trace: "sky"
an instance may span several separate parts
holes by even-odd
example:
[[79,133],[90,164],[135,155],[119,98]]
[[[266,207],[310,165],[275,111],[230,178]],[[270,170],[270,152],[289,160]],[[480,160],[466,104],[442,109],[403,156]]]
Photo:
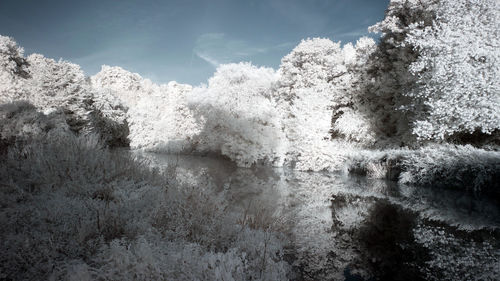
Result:
[[249,61],[256,65],[278,68],[282,57],[289,53],[302,39],[321,37],[344,43],[355,42],[360,36],[370,36],[376,38],[377,34],[369,34],[367,28],[382,19],[389,0],[175,0],[147,0],[139,1],[117,0],[92,0],[80,1],[58,0],[0,0],[0,35],[13,37],[25,50],[25,54],[39,53],[51,58],[67,60],[80,65],[87,75],[93,75],[99,71],[102,65],[118,66],[159,83],[174,81],[196,85],[206,82],[219,64],[244,61]]

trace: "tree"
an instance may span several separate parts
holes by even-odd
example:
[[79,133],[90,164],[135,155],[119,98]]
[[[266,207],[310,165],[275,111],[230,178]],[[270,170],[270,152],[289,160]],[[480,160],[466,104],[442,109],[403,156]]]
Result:
[[0,36],[0,103],[4,103],[25,100],[35,106],[34,111],[40,111],[50,117],[61,114],[72,132],[79,134],[86,134],[95,133],[99,134],[104,142],[113,145],[127,145],[128,126],[125,117],[125,108],[115,99],[107,93],[93,90],[87,78],[79,66],[62,60],[56,61],[45,57],[39,54],[33,54],[25,58],[22,47],[18,47],[15,41],[8,37]]
[[158,85],[147,79],[142,78],[139,74],[130,72],[118,67],[103,66],[100,72],[91,78],[93,88],[105,92],[117,97],[128,108],[127,117],[130,128],[130,145],[135,148],[144,148],[150,150],[159,150],[172,152],[189,151],[192,145],[191,138],[200,131],[186,103],[187,94],[192,90],[191,86],[171,82],[165,85]]
[[[282,59],[279,71],[280,77],[275,97],[279,105],[283,121],[283,126],[288,142],[289,162],[296,158],[307,150],[312,148],[315,143],[330,139],[330,135],[332,111],[332,102],[335,91],[331,81],[344,76],[347,70],[343,63],[342,49],[339,43],[335,43],[328,39],[316,38],[304,40],[287,55]],[[339,105],[350,103],[346,98],[341,96],[338,100]]]
[[29,66],[30,79],[27,82],[26,86],[28,90],[18,98],[28,100],[37,107],[47,111],[54,110],[61,107],[66,115],[66,119],[72,131],[79,133],[89,129],[87,125],[90,121],[90,117],[88,113],[91,109],[92,99],[92,95],[88,84],[85,79],[85,75],[78,65],[61,60],[57,61],[47,58],[39,54],[31,54],[27,59]]
[[375,120],[372,104],[373,101],[368,98],[366,94],[367,90],[371,82],[371,78],[368,72],[370,70],[371,62],[370,58],[376,50],[376,44],[374,40],[366,37],[362,37],[357,41],[355,45],[349,43],[343,46],[342,54],[343,58],[342,64],[345,66],[345,72],[330,81],[334,88],[332,102],[332,124],[331,133],[333,139],[341,139],[370,147],[376,144],[382,136]]
[[276,105],[272,97],[272,87],[278,77],[274,69],[254,66],[248,63],[222,65],[219,67],[213,77],[209,79],[208,86],[196,88],[190,96],[189,105],[198,121],[203,125],[203,130],[197,138],[199,141],[197,149],[203,151],[216,152],[227,156],[242,166],[248,166],[260,162],[266,162],[281,167],[283,155],[283,137],[280,124],[280,116],[276,114]]
[[139,74],[130,72],[120,67],[114,67],[103,65],[100,72],[91,77],[91,81],[94,88],[101,89],[106,89],[112,92],[128,107],[132,107],[136,106],[141,97],[155,95],[154,93],[159,91],[158,87],[148,80],[142,78]]
[[431,25],[435,17],[435,8],[439,0],[391,0],[387,9],[384,20],[369,28],[370,32],[382,33],[381,38],[376,50],[371,57],[369,70],[371,83],[366,89],[365,96],[376,121],[376,126],[383,134],[387,138],[402,145],[406,145],[415,142],[415,137],[411,131],[413,116],[418,109],[414,108],[414,101],[408,97],[407,93],[411,91],[415,84],[416,79],[409,71],[410,64],[416,61],[419,55],[418,51],[404,42],[411,31],[424,28]]
[[500,51],[500,2],[493,0],[441,0],[436,9],[436,17],[432,25],[424,28],[411,30],[404,42],[413,47],[419,54],[417,60],[410,65],[410,72],[417,79],[415,88],[406,95],[417,105],[413,108],[418,109],[413,126],[413,133],[423,139],[434,139],[441,140],[452,137],[457,134],[480,132],[484,134],[491,134],[500,129]]
[[11,102],[18,98],[24,91],[23,87],[26,79],[29,77],[28,69],[28,64],[24,56],[24,52],[23,48],[19,47],[12,38],[0,35],[0,103],[4,103]]
[[379,119],[395,127],[388,126],[386,134],[394,139],[403,139],[405,143],[417,140],[445,141],[455,140],[463,142],[473,141],[472,134],[483,138],[497,134],[500,127],[500,113],[498,109],[500,103],[498,78],[499,74],[499,2],[494,0],[392,0],[387,10],[385,19],[371,28],[372,31],[382,32],[382,38],[377,51],[373,57],[373,68],[371,72],[375,81],[366,95],[379,98],[379,105],[386,107],[387,116]]
[[279,72],[281,76],[276,89],[275,95],[281,115],[283,129],[286,134],[287,146],[287,162],[295,163],[299,169],[310,170],[321,170],[335,153],[335,145],[331,143],[332,138],[338,140],[352,142],[364,145],[370,145],[374,143],[376,133],[371,123],[370,116],[363,99],[367,68],[365,64],[375,48],[375,43],[372,39],[364,38],[360,39],[356,45],[347,44],[342,48],[340,43],[335,43],[328,39],[315,38],[302,41],[292,52],[283,58]]

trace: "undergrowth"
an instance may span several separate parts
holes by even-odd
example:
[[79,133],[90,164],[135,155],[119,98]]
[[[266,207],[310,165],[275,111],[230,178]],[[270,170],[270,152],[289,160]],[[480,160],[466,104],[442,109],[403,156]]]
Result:
[[273,218],[260,218],[260,224],[228,212],[220,198],[200,183],[196,186],[177,183],[170,175],[148,167],[147,163],[134,159],[125,152],[115,153],[102,146],[97,135],[78,136],[64,134],[35,140],[25,144],[10,145],[0,161],[0,241],[0,279],[11,280],[241,280],[285,280],[289,265],[282,259],[283,238],[265,224]]

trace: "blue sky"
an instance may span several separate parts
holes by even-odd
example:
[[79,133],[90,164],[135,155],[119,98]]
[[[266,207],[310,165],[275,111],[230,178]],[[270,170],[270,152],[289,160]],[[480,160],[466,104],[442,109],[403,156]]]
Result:
[[326,37],[335,41],[354,42],[363,35],[369,35],[366,28],[382,19],[389,0],[269,0],[265,1],[239,0],[180,0],[160,1],[94,0],[80,1],[58,0],[39,1],[25,0],[0,0],[0,34],[14,37],[20,46],[24,46],[26,54],[37,53],[56,59],[61,58],[79,64],[88,76],[98,72],[103,64],[119,66],[160,83],[174,81],[196,85],[205,82],[214,72],[217,65],[223,63],[249,61],[257,65],[278,68],[282,57],[288,53],[303,39],[310,37]]

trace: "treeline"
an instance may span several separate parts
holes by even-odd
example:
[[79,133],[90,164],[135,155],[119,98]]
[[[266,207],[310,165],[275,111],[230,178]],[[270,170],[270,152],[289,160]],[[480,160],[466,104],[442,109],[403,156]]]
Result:
[[[392,0],[387,10],[385,19],[369,29],[382,34],[379,44],[370,38],[360,38],[357,43],[341,45],[328,39],[316,38],[304,40],[285,57],[278,71],[245,63],[221,65],[206,85],[194,87],[173,82],[166,85],[157,85],[146,79],[117,67],[103,66],[100,73],[87,78],[77,65],[63,61],[55,61],[36,54],[24,57],[23,50],[9,37],[0,37],[1,63],[0,103],[7,103],[25,100],[35,107],[17,103],[2,107],[2,143],[11,142],[14,137],[43,133],[53,127],[81,134],[98,133],[106,144],[116,146],[129,145],[134,148],[171,152],[196,153],[213,153],[227,156],[242,166],[265,163],[277,166],[287,165],[306,170],[329,169],[345,159],[345,147],[356,149],[393,149],[403,147],[417,149],[430,143],[469,144],[495,151],[500,143],[499,41],[500,4],[493,0],[422,0]],[[54,125],[27,130],[6,123],[29,123],[28,114],[51,119]],[[43,112],[43,116],[26,111]]]

